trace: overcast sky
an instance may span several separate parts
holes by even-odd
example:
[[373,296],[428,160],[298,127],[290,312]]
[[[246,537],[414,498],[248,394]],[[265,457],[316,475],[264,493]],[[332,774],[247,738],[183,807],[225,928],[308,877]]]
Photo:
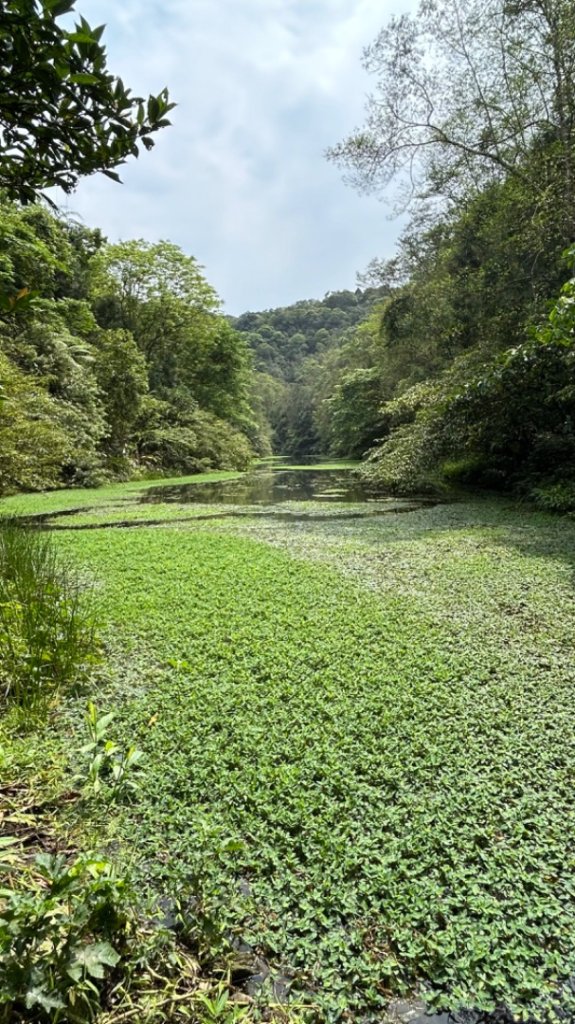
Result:
[[371,82],[361,66],[361,53],[390,15],[415,8],[415,0],[77,0],[76,9],[93,25],[105,23],[110,69],[137,93],[159,92],[166,84],[178,106],[171,116],[173,126],[158,133],[156,148],[121,169],[122,187],[99,175],[86,180],[62,205],[90,225],[101,227],[110,240],[141,237],[153,241],[166,237],[197,258],[231,314],[283,305],[303,298],[322,297],[326,291],[355,286],[355,276],[373,257],[391,255],[401,225],[389,220],[390,209],[373,197],[361,197],[341,181],[341,171],[324,159],[324,151],[362,123],[364,100]]

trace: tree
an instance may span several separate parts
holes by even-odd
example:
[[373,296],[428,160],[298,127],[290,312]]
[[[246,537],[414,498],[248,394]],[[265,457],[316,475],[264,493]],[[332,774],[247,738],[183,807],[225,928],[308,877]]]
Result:
[[375,442],[382,432],[380,412],[382,385],[378,368],[373,367],[368,369],[356,369],[343,374],[331,397],[325,400],[327,425],[329,432],[327,443],[330,453],[345,456],[361,457]]
[[59,421],[57,405],[40,385],[20,372],[0,350],[0,495],[20,490],[35,490],[50,486],[57,486],[61,478],[61,468],[68,458],[71,446],[65,431]]
[[[118,305],[117,313],[122,321],[116,325],[137,333],[139,326],[138,318],[143,308],[155,302],[154,317],[163,321],[162,305],[176,298],[187,308],[200,315],[216,312],[220,304],[217,294],[202,274],[202,269],[194,257],[188,256],[175,244],[165,240],[153,243],[138,239],[103,246],[97,251],[91,263],[92,293],[96,301],[101,297],[113,297]],[[162,322],[159,326],[163,332],[167,326]],[[149,344],[155,344],[152,336]]]
[[104,327],[121,328],[132,333],[148,364],[150,387],[154,390],[187,384],[189,379],[196,380],[199,367],[204,365],[206,349],[211,347],[216,324],[219,301],[217,294],[207,282],[195,257],[188,256],[176,245],[167,241],[155,243],[134,240],[105,246],[96,253],[92,261],[92,292],[100,322]]
[[146,100],[132,96],[121,80],[107,72],[105,48],[100,43],[104,26],[93,28],[82,17],[71,31],[57,25],[57,18],[73,10],[75,0],[3,0],[1,7],[0,40],[0,186],[11,198],[27,203],[34,201],[43,189],[57,185],[67,193],[75,190],[79,177],[100,171],[115,180],[120,180],[114,169],[123,164],[128,156],[139,156],[138,142],[150,150],[154,144],[152,134],[169,124],[166,115],[173,107],[166,90]]
[[130,435],[130,431],[137,419],[141,409],[143,398],[147,394],[148,388],[145,360],[129,332],[120,330],[102,332],[98,342],[97,356],[95,362],[95,375],[102,394],[104,408],[108,425],[108,449],[114,455],[122,455]]
[[[574,225],[575,89],[572,71],[575,61],[575,11],[571,0],[421,0],[418,16],[394,17],[364,54],[364,66],[378,78],[375,91],[368,101],[366,125],[330,151],[329,156],[352,171],[354,183],[363,189],[382,190],[397,176],[408,183],[410,196],[420,194],[422,187],[436,194],[459,197],[493,179],[507,177],[528,178],[536,168],[541,187],[553,186],[558,166],[561,182],[556,185],[564,213]],[[539,164],[533,157],[538,148],[543,157]]]
[[0,199],[0,294],[10,298],[15,296],[24,289],[37,291],[46,296],[53,296],[58,277],[67,274],[73,253],[62,224],[42,205],[24,208]]

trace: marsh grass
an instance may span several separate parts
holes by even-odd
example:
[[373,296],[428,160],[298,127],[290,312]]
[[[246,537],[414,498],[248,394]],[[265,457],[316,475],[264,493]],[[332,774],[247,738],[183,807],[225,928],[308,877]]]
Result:
[[90,665],[98,660],[98,644],[89,593],[59,560],[49,535],[23,528],[9,520],[0,523],[0,699],[7,705],[15,705],[27,711],[40,711],[60,689],[71,687],[81,679]]

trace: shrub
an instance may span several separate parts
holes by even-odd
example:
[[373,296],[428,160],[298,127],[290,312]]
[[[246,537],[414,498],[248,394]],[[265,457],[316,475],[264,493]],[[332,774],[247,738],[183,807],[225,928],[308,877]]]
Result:
[[557,483],[543,484],[531,490],[530,496],[538,507],[546,511],[561,513],[570,513],[575,512],[575,481],[565,481]]
[[86,853],[70,863],[63,855],[37,855],[32,866],[26,870],[14,889],[2,889],[0,897],[0,1023],[5,1024],[18,1020],[39,1020],[79,1022],[93,1020],[95,1009],[100,1006],[103,984],[121,960],[129,933],[131,914],[126,883],[117,877],[111,863],[101,858]]
[[482,482],[485,469],[485,460],[478,457],[469,456],[464,458],[448,460],[441,465],[441,475],[446,482],[456,484],[460,483],[465,484],[473,484]]
[[369,455],[361,471],[368,481],[393,493],[436,493],[444,489],[437,470],[441,449],[441,393],[438,385],[422,384],[411,388],[396,400],[386,403],[382,408],[382,416],[391,432]]
[[98,644],[89,601],[78,583],[59,562],[51,538],[47,535],[18,525],[14,522],[2,522],[0,526],[0,692],[4,699],[26,709],[44,705],[49,696],[62,687],[76,682],[98,658]]
[[508,484],[506,475],[496,466],[490,465],[487,457],[470,454],[465,457],[449,460],[443,463],[441,467],[441,477],[449,485],[461,485],[465,487],[480,487],[498,491],[505,490]]
[[198,409],[185,425],[163,426],[147,431],[141,436],[138,444],[140,457],[151,466],[179,473],[197,473],[208,469],[243,470],[247,469],[253,457],[253,452],[246,436],[226,422]]

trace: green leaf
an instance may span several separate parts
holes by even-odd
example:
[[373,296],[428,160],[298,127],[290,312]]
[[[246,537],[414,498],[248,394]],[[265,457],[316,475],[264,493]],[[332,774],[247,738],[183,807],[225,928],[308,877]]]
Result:
[[27,1009],[31,1009],[38,1005],[49,1015],[52,1011],[64,1008],[65,1004],[59,996],[49,992],[44,989],[37,986],[33,986],[26,991],[25,1002]]
[[45,11],[54,17],[58,17],[73,10],[74,6],[75,0],[43,0],[43,6]]
[[97,979],[103,979],[105,975],[105,967],[114,968],[118,963],[121,957],[108,942],[102,942],[92,944],[75,951],[72,961],[67,968],[67,972],[70,977],[77,981],[85,974]]
[[10,836],[0,836],[0,849],[8,847],[17,845],[21,845],[21,841],[18,837]]
[[95,75],[87,73],[78,73],[70,76],[70,81],[76,84],[80,84],[87,85],[96,84],[100,82],[100,78]]

